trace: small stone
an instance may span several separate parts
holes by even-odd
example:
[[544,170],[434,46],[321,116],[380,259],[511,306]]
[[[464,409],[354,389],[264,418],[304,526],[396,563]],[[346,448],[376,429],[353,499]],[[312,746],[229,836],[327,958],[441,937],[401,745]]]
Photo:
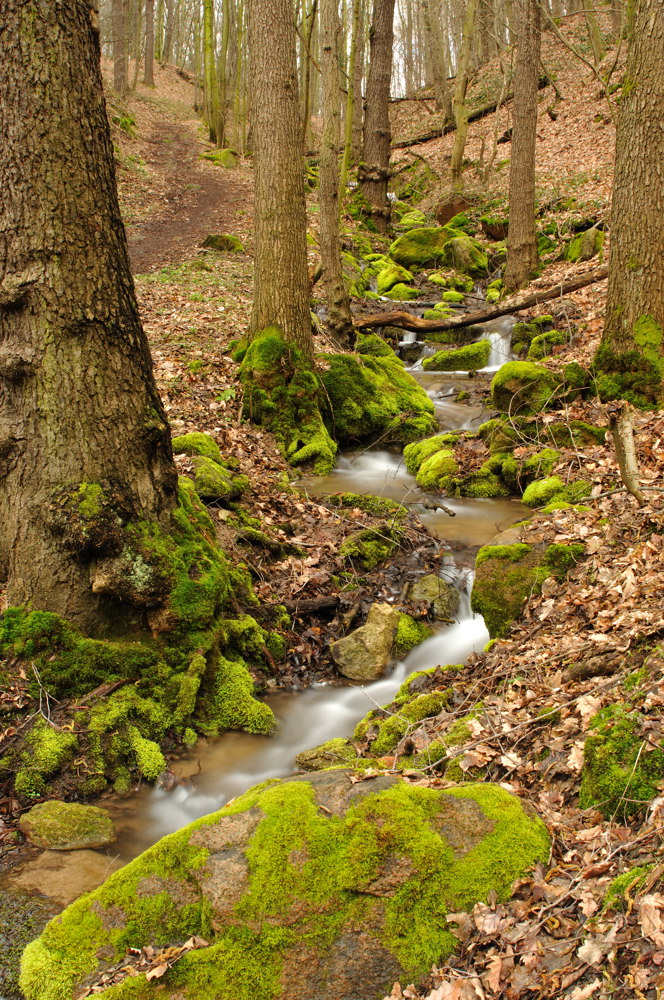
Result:
[[102,808],[75,803],[68,803],[57,800],[51,800],[35,806],[20,819],[19,827],[29,841],[35,845],[49,850],[64,851],[104,847],[116,840],[116,830],[108,812]]
[[435,574],[428,574],[413,584],[410,590],[409,599],[414,602],[425,602],[433,605],[434,617],[439,620],[448,620],[454,616],[458,609],[459,601],[459,593],[454,586]]
[[383,673],[390,658],[395,633],[399,622],[400,612],[387,603],[372,605],[365,625],[331,645],[332,656],[341,674],[352,680],[369,681],[378,679]]

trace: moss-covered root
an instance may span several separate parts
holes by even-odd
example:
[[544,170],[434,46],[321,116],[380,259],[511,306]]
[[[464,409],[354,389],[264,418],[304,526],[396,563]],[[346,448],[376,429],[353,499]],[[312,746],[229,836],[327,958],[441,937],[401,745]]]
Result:
[[[509,899],[512,883],[536,863],[547,861],[550,840],[542,822],[526,814],[518,799],[497,786],[486,783],[442,790],[415,786],[389,775],[353,784],[351,771],[335,769],[256,787],[229,806],[166,838],[54,919],[23,954],[20,984],[27,1000],[71,1000],[85,982],[125,956],[126,948],[167,947],[199,934],[209,945],[186,953],[159,981],[158,993],[171,1000],[184,995],[202,1000],[253,1000],[283,995],[284,983],[292,1000],[335,1000],[340,996],[382,996],[398,977],[417,982],[451,953],[457,943],[447,924],[448,912],[469,911],[478,902]],[[104,990],[108,1000],[146,999],[155,991],[142,974]]]
[[274,434],[288,462],[294,465],[311,464],[316,474],[326,474],[332,468],[336,454],[336,446],[324,424],[321,414],[321,387],[318,379],[304,355],[292,344],[287,343],[278,328],[269,328],[258,335],[235,356],[241,359],[240,375],[245,391],[243,410],[246,417],[266,427]]

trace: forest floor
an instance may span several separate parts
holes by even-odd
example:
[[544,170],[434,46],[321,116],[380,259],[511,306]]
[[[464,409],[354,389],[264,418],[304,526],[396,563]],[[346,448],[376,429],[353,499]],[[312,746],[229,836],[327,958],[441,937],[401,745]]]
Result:
[[[611,446],[564,450],[555,472],[565,480],[584,478],[593,488],[585,509],[538,513],[520,529],[522,540],[532,544],[582,543],[586,554],[563,582],[547,581],[540,594],[532,596],[508,636],[470,660],[457,679],[453,699],[441,715],[409,729],[405,738],[382,763],[387,770],[444,734],[457,719],[470,719],[468,736],[448,754],[467,775],[498,782],[530,801],[544,818],[553,838],[551,864],[523,879],[509,903],[478,904],[470,915],[449,915],[460,946],[422,991],[395,984],[393,1000],[481,1000],[485,997],[650,1000],[664,996],[664,894],[658,890],[664,866],[664,788],[645,810],[626,795],[612,814],[578,807],[584,744],[598,711],[620,703],[636,722],[629,738],[639,747],[636,762],[661,753],[664,686],[661,655],[664,528],[664,420],[660,414],[636,416],[638,456],[648,501],[641,507],[623,490]],[[395,565],[357,579],[358,588],[342,594],[336,584],[339,544],[358,524],[327,503],[293,491],[283,477],[290,471],[269,434],[240,420],[240,390],[230,345],[248,329],[252,292],[252,183],[246,160],[230,171],[198,158],[208,146],[198,118],[192,112],[193,86],[170,70],[160,70],[156,92],[140,87],[130,106],[132,136],[115,124],[120,188],[141,312],[152,348],[157,379],[174,432],[207,431],[216,438],[224,455],[235,457],[252,484],[242,503],[276,542],[307,550],[277,560],[267,552],[252,550],[226,526],[228,511],[217,510],[223,544],[251,565],[259,598],[267,603],[337,596],[333,615],[295,617],[288,658],[274,683],[297,687],[331,675],[328,645],[354,621],[358,625],[372,602],[392,595],[405,574],[439,567],[441,550],[413,516],[408,520],[408,543]],[[538,129],[538,197],[543,206],[574,198],[569,212],[607,220],[611,185],[614,127],[596,76],[550,35],[545,40],[544,63],[564,99],[549,88],[543,94]],[[488,150],[510,124],[509,106],[470,125],[467,153],[472,188],[499,211],[506,198],[508,160],[487,165]],[[605,282],[570,295],[575,315],[568,323],[569,341],[542,363],[556,369],[573,360],[588,366],[601,334]],[[395,137],[408,138],[436,124],[432,101],[426,99],[394,104]],[[446,136],[394,154],[397,165],[424,158],[434,173],[444,178],[452,137]],[[245,254],[202,251],[204,237],[221,231],[241,238]],[[594,401],[570,405],[565,416],[606,425],[604,407]],[[445,788],[444,768],[439,763],[410,774],[409,780]],[[551,260],[538,284],[546,286],[584,266]],[[487,73],[482,92],[495,93],[497,78]],[[10,814],[18,805],[7,798],[0,806]],[[582,45],[581,34],[568,33],[569,44]],[[357,754],[372,757],[369,738]],[[121,119],[128,109],[111,107],[111,115]],[[7,814],[6,844],[13,827]],[[312,270],[318,254],[310,249]]]

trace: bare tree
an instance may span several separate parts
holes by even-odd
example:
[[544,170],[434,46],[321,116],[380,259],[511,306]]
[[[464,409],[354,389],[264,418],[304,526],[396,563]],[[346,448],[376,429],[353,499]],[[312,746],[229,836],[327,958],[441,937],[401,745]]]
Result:
[[387,198],[387,191],[390,172],[391,131],[389,115],[389,104],[394,34],[393,28],[395,0],[374,0],[374,5],[370,41],[370,61],[365,104],[363,146],[363,154],[358,173],[361,192],[371,206],[371,216],[378,231],[386,232],[389,224],[390,210]]

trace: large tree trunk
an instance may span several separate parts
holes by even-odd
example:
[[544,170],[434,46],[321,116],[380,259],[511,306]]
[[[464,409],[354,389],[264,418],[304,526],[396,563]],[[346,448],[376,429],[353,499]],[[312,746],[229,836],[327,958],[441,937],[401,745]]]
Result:
[[146,0],[145,10],[146,24],[145,53],[144,78],[143,83],[148,86],[154,86],[154,68],[155,46],[154,15],[154,0]]
[[391,131],[389,115],[389,102],[392,67],[394,32],[393,28],[395,0],[374,0],[374,6],[370,40],[370,64],[366,90],[363,151],[362,162],[359,167],[358,176],[361,192],[371,206],[371,216],[378,231],[386,232],[389,224],[390,210],[387,198],[391,144]]
[[423,4],[424,23],[431,66],[434,92],[437,105],[443,111],[444,121],[451,121],[453,114],[451,96],[448,80],[448,69],[445,56],[445,46],[443,34],[442,11],[440,0],[422,0]]
[[[617,373],[617,377],[603,384],[605,398],[625,393],[636,402],[661,398],[664,367],[664,189],[661,174],[664,157],[664,62],[664,7],[660,0],[637,0],[625,78],[618,126],[611,228],[611,243],[605,326],[597,361],[601,370]],[[641,359],[637,360],[633,352],[640,352]]]
[[354,334],[349,301],[344,285],[341,267],[339,239],[339,172],[338,151],[340,135],[340,98],[338,64],[338,37],[339,33],[338,0],[321,0],[320,20],[321,68],[323,95],[323,130],[320,159],[320,240],[322,275],[327,305],[327,325],[346,345],[354,343]]
[[468,112],[466,98],[470,67],[471,47],[475,29],[476,18],[479,0],[468,0],[466,7],[463,26],[461,47],[458,60],[456,82],[453,103],[453,109],[456,128],[451,158],[451,178],[453,188],[458,191],[462,190],[463,184],[463,154],[465,149],[468,127]]
[[518,36],[514,88],[513,123],[509,195],[509,225],[505,282],[506,290],[513,291],[527,283],[537,265],[538,257],[535,227],[535,164],[540,42],[540,18],[538,0],[518,0],[517,9]]
[[98,633],[113,622],[117,611],[111,600],[92,590],[104,566],[104,540],[72,536],[69,515],[91,513],[103,492],[116,500],[114,516],[167,524],[174,501],[176,483],[167,420],[154,382],[148,345],[139,319],[116,190],[113,153],[102,90],[96,17],[88,0],[4,0],[2,41],[13,49],[0,57],[0,127],[6,145],[0,168],[0,555],[7,572],[7,602],[54,611],[72,620],[89,633]]
[[308,358],[313,357],[306,248],[306,214],[295,49],[295,26],[291,0],[248,0],[250,63],[249,83],[254,159],[255,189],[255,286],[251,330],[252,336],[271,326],[277,326],[287,340],[298,345]]

